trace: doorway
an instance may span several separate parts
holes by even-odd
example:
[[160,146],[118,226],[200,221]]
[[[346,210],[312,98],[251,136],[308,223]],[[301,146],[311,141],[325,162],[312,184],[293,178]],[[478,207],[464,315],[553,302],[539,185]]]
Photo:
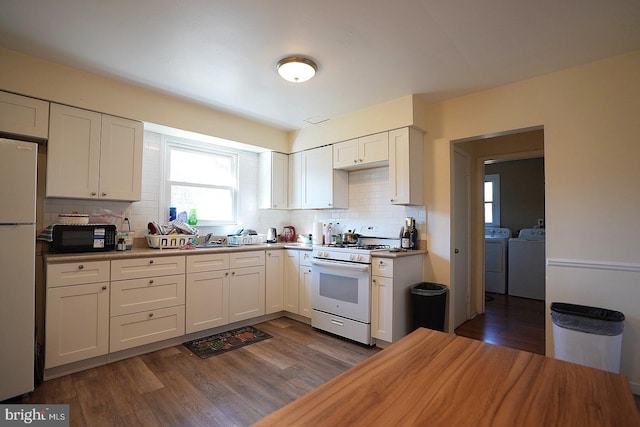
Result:
[[[485,313],[485,257],[484,188],[485,164],[514,161],[532,158],[539,158],[543,163],[544,153],[544,129],[539,127],[516,130],[495,135],[470,138],[453,142],[453,152],[462,152],[470,159],[470,180],[468,188],[468,198],[470,206],[468,223],[469,237],[469,253],[467,264],[469,275],[468,285],[464,283],[459,283],[455,273],[459,268],[456,264],[460,259],[452,257],[452,280],[454,289],[460,290],[469,287],[469,304],[467,312],[467,319],[472,319],[476,316]],[[461,216],[457,209],[465,209],[464,204],[460,205],[455,202],[464,198],[458,193],[459,189],[457,185],[452,185],[453,210],[452,215],[455,219]],[[452,156],[452,171],[459,170],[460,166],[455,164],[460,158],[456,156]],[[510,316],[518,316],[518,310],[508,312],[507,323]],[[460,313],[454,313],[449,320],[460,319]],[[451,310],[458,310],[455,304],[450,304]],[[457,243],[452,237],[452,247],[456,247]],[[531,225],[537,224],[538,217]],[[524,228],[517,224],[517,228]]]

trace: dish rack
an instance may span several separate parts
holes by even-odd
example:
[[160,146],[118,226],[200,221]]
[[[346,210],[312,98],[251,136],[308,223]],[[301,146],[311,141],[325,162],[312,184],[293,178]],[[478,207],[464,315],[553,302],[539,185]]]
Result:
[[154,248],[162,249],[166,249],[170,248],[177,249],[190,242],[198,237],[194,235],[176,234],[171,235],[147,235],[146,240],[149,247]]

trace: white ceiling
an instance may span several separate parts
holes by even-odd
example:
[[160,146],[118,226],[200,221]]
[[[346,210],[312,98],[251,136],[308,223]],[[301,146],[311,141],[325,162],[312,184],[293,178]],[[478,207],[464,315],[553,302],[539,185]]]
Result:
[[[310,125],[305,120],[315,121],[334,117],[412,94],[420,94],[426,101],[436,101],[575,66],[640,48],[640,0],[245,0],[1,0],[0,5],[0,45],[41,58],[145,86],[287,129],[299,129]],[[315,79],[298,85],[281,80],[274,68],[279,59],[290,54],[305,54],[320,65]]]

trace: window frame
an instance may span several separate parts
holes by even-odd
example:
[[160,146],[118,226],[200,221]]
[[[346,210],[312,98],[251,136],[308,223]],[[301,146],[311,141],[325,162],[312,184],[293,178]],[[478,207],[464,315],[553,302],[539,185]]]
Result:
[[[162,135],[161,140],[162,153],[161,194],[160,206],[162,206],[168,222],[168,214],[171,203],[171,185],[174,184],[191,186],[199,188],[210,188],[227,189],[231,190],[232,204],[232,219],[228,221],[226,220],[204,220],[199,218],[196,227],[208,227],[237,225],[238,221],[239,195],[239,171],[240,167],[239,160],[240,154],[234,150],[230,150],[223,147],[208,143],[191,140],[174,136]],[[187,182],[175,181],[170,181],[170,154],[172,149],[176,149],[193,153],[199,153],[208,155],[219,156],[232,159],[235,186],[196,184]]]
[[[491,204],[492,210],[493,222],[487,222],[486,216],[484,219],[484,226],[491,226],[500,227],[501,222],[500,217],[500,174],[486,174],[484,178],[483,187],[483,216],[486,209],[486,204]],[[485,182],[491,182],[493,192],[492,197],[492,201],[487,202],[484,187]]]

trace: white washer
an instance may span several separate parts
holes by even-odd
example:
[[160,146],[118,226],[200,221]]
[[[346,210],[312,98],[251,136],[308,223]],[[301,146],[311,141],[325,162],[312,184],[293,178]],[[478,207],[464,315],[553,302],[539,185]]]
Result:
[[545,229],[540,228],[522,229],[519,234],[518,238],[509,239],[508,279],[509,287],[508,294],[515,296],[541,300],[545,300]]
[[509,228],[485,227],[485,291],[488,292],[504,294],[507,292],[507,251],[509,239],[511,238],[511,231]]

